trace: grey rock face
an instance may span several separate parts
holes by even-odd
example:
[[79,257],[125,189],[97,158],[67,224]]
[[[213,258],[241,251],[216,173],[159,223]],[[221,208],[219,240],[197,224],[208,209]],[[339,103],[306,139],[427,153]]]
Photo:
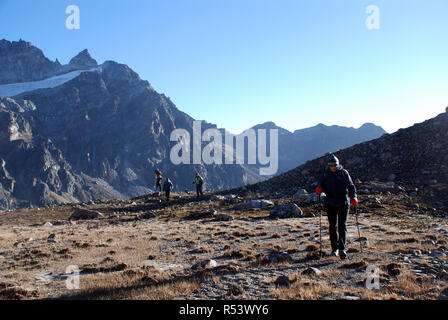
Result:
[[69,65],[73,66],[77,69],[82,69],[93,68],[98,66],[97,61],[90,56],[90,54],[87,49],[85,49],[76,56],[70,60]]
[[28,113],[35,111],[34,105],[29,101],[0,98],[0,207],[7,209],[12,209],[21,207],[38,206],[88,200],[91,196],[89,191],[84,191],[85,183],[81,177],[74,171],[64,157],[60,149],[55,146],[52,141],[45,137],[42,133],[35,118]]
[[62,72],[62,67],[59,62],[52,62],[44,56],[41,50],[35,47],[29,42],[22,41],[12,42],[2,39],[4,40],[0,40],[0,84],[31,81],[45,79],[58,73]]

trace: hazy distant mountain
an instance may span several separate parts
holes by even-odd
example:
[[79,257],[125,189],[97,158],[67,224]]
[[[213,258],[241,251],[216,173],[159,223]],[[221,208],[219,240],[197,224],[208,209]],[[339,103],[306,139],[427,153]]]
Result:
[[371,123],[365,123],[360,128],[356,129],[352,127],[336,126],[338,125],[328,126],[321,124],[308,128],[298,130],[291,132],[278,126],[271,121],[251,127],[254,129],[278,129],[279,159],[279,173],[286,171],[328,152],[332,152],[349,147],[356,144],[378,138],[387,132],[382,128]]

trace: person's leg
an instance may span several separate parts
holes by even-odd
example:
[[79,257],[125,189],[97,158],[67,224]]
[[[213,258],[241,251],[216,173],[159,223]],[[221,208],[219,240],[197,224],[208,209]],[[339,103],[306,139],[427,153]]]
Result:
[[169,201],[170,193],[170,191],[168,190],[165,191],[166,195],[166,200]]
[[201,183],[199,186],[199,189],[201,197],[203,196],[203,192],[202,187],[203,187]]
[[200,193],[200,187],[197,183],[196,187],[197,197],[199,197]]
[[332,251],[335,252],[338,248],[338,241],[336,225],[337,223],[337,215],[336,208],[332,206],[327,205],[326,208],[329,224],[329,233]]
[[340,250],[346,250],[346,246],[347,228],[346,224],[348,217],[349,210],[349,206],[345,205],[338,208],[338,214],[337,212],[338,220],[338,226],[339,240],[338,245]]

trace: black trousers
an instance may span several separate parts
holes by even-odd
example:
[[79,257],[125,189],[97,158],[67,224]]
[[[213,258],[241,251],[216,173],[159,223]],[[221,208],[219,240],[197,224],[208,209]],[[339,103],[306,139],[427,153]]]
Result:
[[155,191],[156,190],[159,188],[161,192],[162,190],[162,186],[160,182],[157,182],[156,185]]
[[197,195],[199,198],[199,195],[203,196],[202,185],[203,184],[197,184],[196,187]]
[[169,201],[170,194],[170,190],[165,190],[166,200]]
[[349,210],[349,206],[347,203],[346,205],[338,206],[325,205],[328,217],[329,223],[329,231],[331,246],[333,251],[338,250],[346,250],[346,244],[347,230],[346,223],[348,218]]

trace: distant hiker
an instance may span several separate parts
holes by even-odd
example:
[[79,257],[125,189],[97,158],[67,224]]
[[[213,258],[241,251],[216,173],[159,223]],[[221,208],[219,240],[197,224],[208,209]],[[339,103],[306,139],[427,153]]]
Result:
[[202,192],[203,183],[203,179],[199,174],[199,172],[196,172],[194,180],[192,184],[195,184],[196,186],[196,190],[198,198],[200,194],[201,196],[203,196],[203,190]]
[[156,192],[158,187],[161,192],[162,190],[162,185],[161,183],[163,178],[162,176],[162,172],[158,169],[156,169],[155,172],[156,176],[155,181],[155,190]]
[[[336,156],[332,155],[327,160],[328,166],[325,171],[321,176],[316,191],[317,194],[326,193],[325,204],[329,222],[329,231],[332,250],[332,255],[336,256],[340,256],[341,259],[345,259],[347,255],[346,248],[347,227],[346,226],[350,205],[354,206],[358,204],[356,189],[348,172],[340,165],[339,160]],[[350,196],[350,203],[348,196]]]
[[169,178],[164,182],[163,187],[163,191],[165,191],[166,199],[168,201],[169,201],[170,193],[174,187],[174,186],[170,179]]

